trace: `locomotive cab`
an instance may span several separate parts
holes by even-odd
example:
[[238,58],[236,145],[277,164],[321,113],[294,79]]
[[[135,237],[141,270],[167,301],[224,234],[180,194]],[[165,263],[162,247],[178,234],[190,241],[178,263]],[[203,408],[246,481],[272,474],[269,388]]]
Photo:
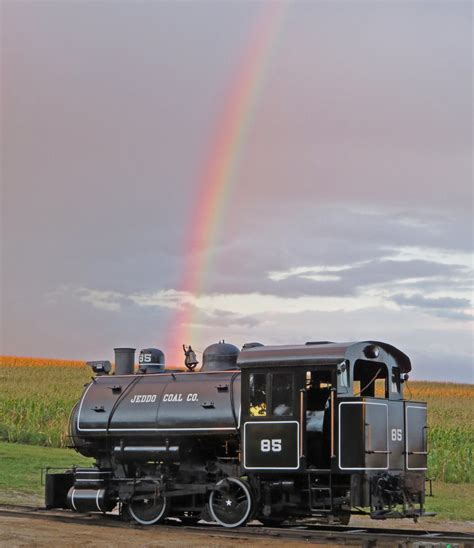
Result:
[[[424,403],[407,402],[403,401],[403,383],[411,368],[409,358],[391,345],[377,342],[338,344],[326,342],[284,347],[259,347],[240,353],[239,364],[242,370],[242,408],[243,468],[251,476],[258,475],[260,486],[274,485],[291,472],[292,494],[288,500],[290,506],[297,505],[301,514],[339,517],[342,522],[348,521],[352,507],[366,507],[372,518],[401,517],[415,517],[423,513],[427,444],[426,407]],[[265,512],[272,516],[272,508],[266,507]]]

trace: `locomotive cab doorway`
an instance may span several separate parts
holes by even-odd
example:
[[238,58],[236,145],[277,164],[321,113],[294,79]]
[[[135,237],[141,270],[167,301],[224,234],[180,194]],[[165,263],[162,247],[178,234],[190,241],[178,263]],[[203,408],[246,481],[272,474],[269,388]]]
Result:
[[302,392],[304,427],[304,454],[307,468],[311,469],[326,470],[331,468],[331,456],[334,432],[334,402],[336,387],[336,375],[333,367],[319,367],[307,370],[304,379],[304,388]]

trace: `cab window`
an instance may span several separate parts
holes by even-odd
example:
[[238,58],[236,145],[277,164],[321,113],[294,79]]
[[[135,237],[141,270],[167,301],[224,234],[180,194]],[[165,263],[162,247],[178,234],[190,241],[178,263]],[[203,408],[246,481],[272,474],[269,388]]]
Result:
[[368,397],[389,398],[388,383],[388,373],[386,364],[375,362],[370,362],[362,360],[356,360],[354,368],[354,396]]
[[267,416],[267,404],[266,400],[267,390],[266,374],[262,373],[252,373],[249,377],[249,414],[252,416]]
[[274,373],[272,376],[272,415],[281,417],[282,416],[287,416],[292,414],[293,402],[293,381],[294,375],[287,373]]
[[264,417],[269,416],[276,417],[286,417],[292,415],[294,404],[293,400],[294,396],[294,374],[288,373],[251,373],[249,376],[249,415],[255,417]]

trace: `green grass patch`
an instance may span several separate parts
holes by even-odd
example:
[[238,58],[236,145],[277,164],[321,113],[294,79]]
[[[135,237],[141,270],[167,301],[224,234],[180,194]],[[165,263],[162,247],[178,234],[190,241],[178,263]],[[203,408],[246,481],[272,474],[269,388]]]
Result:
[[472,502],[474,499],[474,484],[460,484],[454,485],[436,481],[433,485],[433,497],[426,497],[426,510],[438,513],[436,518],[442,520],[463,520],[474,521],[474,506]]
[[0,442],[0,503],[24,504],[42,504],[44,488],[41,484],[41,469],[48,467],[70,467],[74,465],[91,466],[94,461],[78,454],[75,450],[41,447],[29,445]]

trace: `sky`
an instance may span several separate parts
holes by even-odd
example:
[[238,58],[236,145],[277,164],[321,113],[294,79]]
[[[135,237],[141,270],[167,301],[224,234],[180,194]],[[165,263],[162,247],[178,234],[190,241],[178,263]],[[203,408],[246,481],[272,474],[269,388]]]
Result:
[[[172,364],[180,365],[180,344],[192,344],[199,354],[208,344],[224,339],[231,343],[299,344],[309,340],[381,340],[395,345],[411,357],[415,379],[474,382],[473,345],[473,214],[472,63],[473,7],[471,2],[282,2],[177,2],[66,2],[2,0],[1,7],[1,354],[78,359],[113,359],[114,346],[161,347]],[[236,128],[228,130],[228,150],[233,169],[217,183],[211,201],[205,179],[206,166],[224,152],[219,131],[235,99],[246,66],[254,66]],[[254,45],[269,28],[264,55]],[[198,285],[184,282],[191,274],[200,279]],[[199,238],[199,222],[205,222],[205,237]],[[197,249],[189,244],[198,237]]]

